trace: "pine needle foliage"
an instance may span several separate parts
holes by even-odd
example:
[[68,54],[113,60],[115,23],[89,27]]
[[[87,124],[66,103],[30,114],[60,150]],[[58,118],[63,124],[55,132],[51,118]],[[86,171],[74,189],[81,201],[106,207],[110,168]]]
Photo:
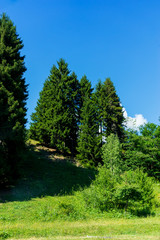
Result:
[[107,78],[104,83],[99,82],[97,85],[95,93],[95,99],[98,105],[100,117],[100,122],[101,130],[103,134],[104,138],[108,137],[111,133],[116,134],[122,142],[124,135],[124,128],[123,124],[124,120],[123,111],[120,101],[120,100],[117,94],[114,86],[112,81],[108,78]]
[[74,155],[77,143],[77,139],[79,116],[79,104],[80,98],[79,87],[79,83],[75,74],[70,72],[68,68],[68,64],[62,59],[57,62],[58,66],[53,65],[50,74],[48,78],[45,82],[38,101],[35,111],[31,117],[32,121],[31,125],[30,132],[31,137],[40,141],[41,143],[57,148],[57,150],[64,152],[70,152]]
[[78,145],[77,149],[78,153],[77,157],[84,166],[89,167],[95,167],[97,166],[101,159],[101,150],[100,143],[101,145],[99,133],[98,116],[96,107],[93,100],[87,97],[86,98],[83,104],[83,106],[81,112],[80,129],[78,141]]
[[91,84],[90,82],[85,75],[81,78],[80,83],[80,92],[81,96],[80,107],[80,115],[79,134],[77,152],[78,152],[77,157],[81,164],[87,167],[96,167],[101,158],[100,140],[99,131],[98,113],[98,109],[95,103],[92,98],[93,96],[93,88],[91,88]]
[[20,159],[21,154],[24,149],[25,143],[25,138],[26,110],[26,101],[28,96],[27,87],[23,75],[26,70],[24,62],[24,56],[21,55],[21,51],[23,47],[23,43],[16,31],[16,28],[13,23],[6,14],[2,14],[0,18],[0,160],[1,166],[0,180],[0,184],[6,184],[12,177],[16,177],[18,170],[18,166]]

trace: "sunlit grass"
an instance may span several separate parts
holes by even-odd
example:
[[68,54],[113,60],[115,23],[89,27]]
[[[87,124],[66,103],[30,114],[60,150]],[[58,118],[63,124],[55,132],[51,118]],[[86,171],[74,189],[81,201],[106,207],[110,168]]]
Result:
[[[69,240],[76,239],[136,239],[153,240],[160,239],[160,212],[159,205],[155,205],[155,217],[140,218],[132,216],[124,212],[116,212],[100,213],[93,209],[89,212],[77,198],[73,193],[73,189],[79,189],[89,185],[95,174],[94,171],[75,166],[72,162],[66,161],[54,161],[44,149],[39,150],[35,153],[31,148],[25,163],[25,167],[22,172],[22,177],[15,186],[3,193],[0,197],[1,201],[0,206],[0,239],[26,240],[50,240],[55,239],[60,240],[67,239]],[[160,190],[158,183],[155,186],[156,201],[159,202]]]
[[[1,223],[0,228],[0,234],[4,233],[9,234],[7,238],[16,239],[73,239],[77,239],[86,238],[90,236],[98,238],[125,239],[160,239],[160,229],[159,227],[160,223],[160,219],[156,218],[145,218],[141,219],[110,219],[83,221],[70,222],[66,221],[43,222],[23,222],[25,221],[20,222],[14,221],[16,222],[10,224],[8,223]],[[91,238],[89,239],[95,239]]]

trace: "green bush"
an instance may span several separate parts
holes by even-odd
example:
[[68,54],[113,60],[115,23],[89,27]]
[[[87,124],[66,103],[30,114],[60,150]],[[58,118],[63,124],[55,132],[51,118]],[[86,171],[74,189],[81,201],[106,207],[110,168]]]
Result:
[[6,239],[10,237],[10,233],[9,235],[8,233],[3,231],[4,232],[0,232],[0,239],[3,239],[1,240]]
[[109,211],[115,209],[127,212],[137,216],[143,216],[151,213],[153,204],[154,197],[153,190],[153,183],[152,179],[147,176],[142,170],[130,171],[124,173],[118,177],[112,174],[110,170],[105,169],[105,167],[101,167],[99,170],[99,173],[89,188],[84,190],[81,194],[87,208],[96,209],[100,212]]
[[120,178],[120,182],[117,184],[116,189],[115,195],[116,205],[117,208],[125,209],[125,211],[129,211],[135,215],[145,215],[150,214],[152,209],[154,196],[153,192],[153,183],[152,179],[148,177],[148,175],[141,170],[137,169],[136,171],[128,171],[122,174]]
[[61,204],[60,202],[56,210],[56,214],[57,218],[67,219],[70,218],[74,218],[74,215],[76,215],[76,210],[73,205],[74,204],[68,203],[62,202]]
[[115,209],[127,212],[137,216],[150,214],[152,210],[154,196],[153,191],[153,183],[152,179],[148,177],[148,175],[141,170],[138,169],[134,171],[130,170],[122,173],[121,168],[122,163],[121,160],[120,152],[121,147],[117,136],[112,134],[107,138],[106,143],[103,147],[103,159],[104,165],[99,167],[99,171],[95,179],[92,183],[89,188],[82,191],[82,197],[85,203],[87,208],[92,208],[96,209],[101,212],[108,211]]
[[91,186],[83,191],[82,192],[82,196],[86,204],[86,207],[96,208],[98,210],[102,211],[106,211],[114,207],[114,196],[116,184],[116,180],[111,171],[105,168],[106,167],[102,167],[99,169],[99,173],[96,178],[95,181],[92,182]]

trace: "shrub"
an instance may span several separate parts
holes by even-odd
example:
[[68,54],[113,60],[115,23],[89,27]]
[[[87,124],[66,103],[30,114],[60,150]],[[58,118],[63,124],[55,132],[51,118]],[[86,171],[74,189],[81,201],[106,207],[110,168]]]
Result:
[[152,179],[148,177],[146,173],[143,173],[143,171],[138,169],[135,171],[129,171],[122,174],[121,176],[117,177],[109,170],[104,167],[101,167],[97,176],[89,188],[84,190],[81,194],[87,208],[96,209],[100,212],[109,211],[115,209],[123,211],[139,216],[150,214],[152,211],[153,202],[154,198],[153,189],[153,183]]
[[102,159],[104,164],[107,169],[111,169],[109,170],[115,175],[120,173],[122,168],[123,162],[122,164],[121,151],[121,145],[118,136],[113,134],[110,134],[107,138],[105,143],[102,148]]
[[82,193],[83,198],[86,203],[86,207],[96,208],[99,211],[105,211],[110,209],[114,207],[114,196],[116,184],[116,180],[111,171],[105,168],[106,167],[102,167],[99,169],[99,173],[96,178],[95,181],[92,182],[91,186],[87,189],[85,189]]
[[153,203],[154,196],[153,191],[153,183],[152,179],[148,177],[147,173],[145,173],[141,170],[137,169],[136,171],[128,171],[122,174],[119,182],[116,187],[115,197],[116,205],[117,208],[125,209],[125,211],[128,211],[136,215],[146,215],[151,213],[151,211]]
[[153,183],[152,179],[148,177],[148,175],[141,170],[138,169],[134,171],[131,170],[126,172],[122,173],[121,150],[121,146],[117,136],[112,134],[107,138],[106,143],[103,147],[103,159],[104,165],[99,167],[99,171],[95,179],[87,190],[82,191],[82,197],[85,203],[87,208],[94,208],[101,212],[106,211],[113,209],[121,210],[136,215],[146,215],[151,213],[153,202],[154,197],[153,190]]

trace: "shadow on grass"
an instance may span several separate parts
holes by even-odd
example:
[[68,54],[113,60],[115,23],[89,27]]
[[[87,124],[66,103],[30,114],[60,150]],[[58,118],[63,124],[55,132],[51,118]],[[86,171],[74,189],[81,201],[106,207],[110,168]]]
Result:
[[29,200],[33,198],[39,197],[61,195],[72,194],[73,190],[77,190],[86,186],[89,186],[91,182],[95,176],[95,171],[76,166],[68,157],[64,158],[57,155],[55,151],[48,151],[47,148],[38,148],[35,152],[34,146],[30,146],[26,154],[25,159],[21,168],[21,178],[16,182],[15,186],[13,186],[0,192],[0,202],[13,201],[24,201]]

